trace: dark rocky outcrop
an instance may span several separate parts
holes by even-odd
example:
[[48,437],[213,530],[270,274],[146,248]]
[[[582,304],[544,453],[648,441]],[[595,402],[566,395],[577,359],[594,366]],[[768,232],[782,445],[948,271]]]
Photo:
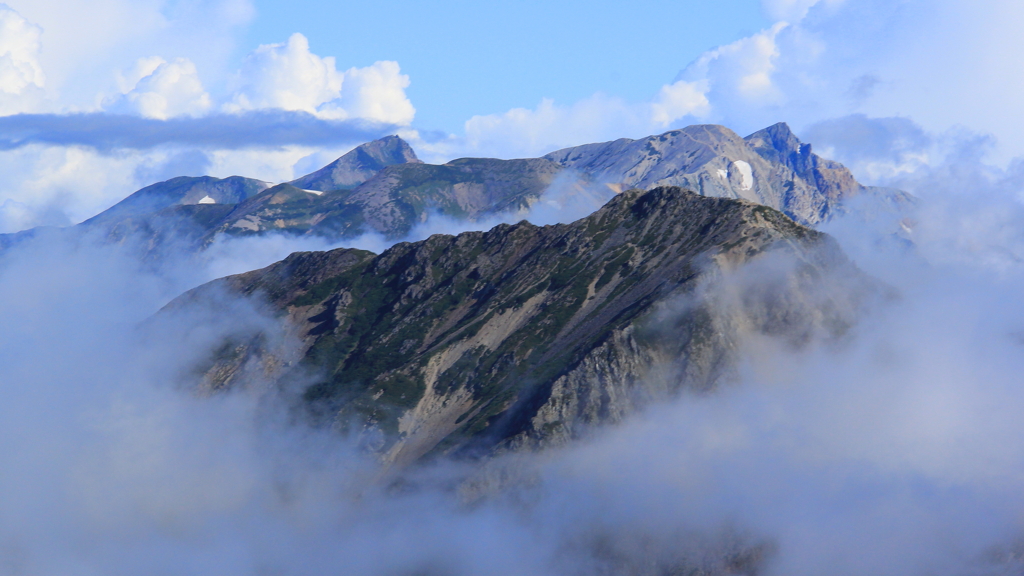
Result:
[[[187,294],[170,306],[175,309],[224,290],[261,296],[298,340],[301,371],[316,375],[303,400],[332,420],[378,440],[383,459],[401,466],[431,453],[473,453],[544,445],[581,436],[589,427],[617,421],[648,403],[686,388],[707,390],[731,378],[741,334],[748,332],[775,334],[796,345],[816,336],[839,337],[851,324],[862,299],[874,285],[850,264],[829,237],[800,225],[774,209],[744,201],[704,197],[674,186],[623,192],[596,213],[571,224],[539,227],[526,222],[452,236],[438,234],[420,242],[398,244],[380,255],[350,250],[295,254],[267,268],[219,280]],[[243,365],[284,365],[266,360],[276,351],[224,345],[240,352],[221,356],[205,369],[210,390],[228,386]],[[738,270],[756,266],[755,284],[727,280]],[[287,379],[287,369],[272,378]]]

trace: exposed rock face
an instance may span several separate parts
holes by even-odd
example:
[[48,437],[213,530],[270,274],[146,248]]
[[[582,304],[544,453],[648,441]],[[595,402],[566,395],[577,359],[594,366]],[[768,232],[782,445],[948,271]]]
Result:
[[[398,244],[379,256],[350,250],[296,254],[267,268],[216,281],[182,297],[175,307],[225,288],[247,294],[259,293],[280,313],[287,330],[301,338],[302,365],[320,376],[304,395],[307,402],[379,439],[383,458],[400,466],[432,453],[531,447],[578,437],[590,426],[617,421],[646,403],[685,388],[708,389],[730,376],[739,335],[746,331],[778,334],[800,343],[815,334],[837,335],[851,324],[859,300],[873,285],[847,261],[829,237],[797,224],[776,210],[744,201],[705,197],[674,187],[623,192],[595,214],[571,224],[539,227],[524,222],[456,236],[436,235],[422,242]],[[235,347],[240,353],[216,360],[207,371],[213,389],[230,381],[233,366],[249,365],[252,349]],[[742,265],[785,261],[758,272],[756,290],[717,283]],[[841,274],[840,288],[820,294],[816,287]]]
[[488,214],[525,209],[543,193],[563,168],[545,159],[506,160],[488,159],[458,159],[443,165],[410,163],[388,166],[366,182],[352,189],[315,193],[286,184],[276,186],[239,204],[209,232],[206,242],[219,233],[241,235],[277,231],[301,234],[312,234],[333,238],[351,237],[366,232],[377,232],[393,240],[407,235],[415,224],[425,221],[430,213],[471,221]]
[[387,166],[410,163],[421,163],[410,146],[400,137],[392,135],[357,147],[322,169],[292,181],[290,184],[301,189],[324,191],[352,188],[368,180]]
[[[744,199],[776,208],[803,224],[813,225],[828,219],[841,210],[846,200],[866,191],[840,163],[823,159],[812,153],[810,145],[801,143],[783,122],[743,138],[725,127],[714,125],[697,125],[638,140],[625,139],[564,149],[544,156],[560,164],[586,172],[603,181],[620,183],[625,187],[648,188],[665,185],[678,185],[708,196]],[[873,189],[873,193],[886,194],[886,189]]]

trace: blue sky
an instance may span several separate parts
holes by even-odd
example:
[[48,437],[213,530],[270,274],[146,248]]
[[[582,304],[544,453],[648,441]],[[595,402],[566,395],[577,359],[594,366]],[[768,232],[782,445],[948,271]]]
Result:
[[418,2],[391,0],[371,2],[275,1],[255,1],[255,16],[244,36],[243,51],[257,45],[284,41],[293,31],[305,34],[314,53],[336,56],[346,66],[368,66],[379,60],[396,60],[412,80],[407,92],[417,109],[417,125],[455,133],[470,116],[503,112],[514,107],[533,106],[546,97],[559,102],[574,102],[600,91],[636,101],[647,98],[703,52],[754,33],[771,25],[757,0],[680,1],[638,0],[633,2],[572,0],[557,2],[530,0],[498,3],[462,0],[443,2]]
[[248,176],[278,183],[319,168],[366,139],[397,132],[429,163],[467,156],[532,157],[571,145],[650,135],[695,123],[720,123],[743,135],[783,120],[820,153],[848,164],[862,182],[894,186],[965,157],[976,164],[970,171],[1010,183],[1024,156],[1024,118],[1018,112],[1024,93],[1019,54],[1024,54],[1024,5],[1016,0],[726,0],[711,2],[515,2],[336,2],[249,0],[7,0],[0,12],[0,232],[83,220],[153,181],[179,175]]

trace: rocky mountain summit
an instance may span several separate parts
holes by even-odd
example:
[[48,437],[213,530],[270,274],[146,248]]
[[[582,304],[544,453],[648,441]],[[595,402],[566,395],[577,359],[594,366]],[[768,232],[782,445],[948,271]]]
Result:
[[388,166],[411,163],[422,163],[416,156],[412,148],[398,136],[389,136],[360,146],[323,168],[288,183],[297,188],[318,191],[326,191],[352,188],[363,183]]
[[776,208],[802,224],[817,225],[846,210],[851,199],[864,195],[876,195],[888,199],[889,203],[909,202],[909,196],[898,190],[865,187],[858,183],[848,169],[836,162],[821,158],[811,151],[811,145],[800,142],[785,123],[779,123],[743,138],[724,126],[697,125],[638,140],[624,139],[563,149],[544,156],[561,165],[588,173],[596,179],[626,188],[677,185],[707,196],[744,199]]
[[[843,256],[831,238],[798,224],[775,209],[741,200],[706,197],[675,187],[624,191],[595,213],[574,223],[539,227],[526,222],[397,245],[379,255],[352,249],[299,253],[266,268],[216,281],[183,295],[164,310],[165,315],[202,305],[224,292],[261,297],[299,343],[296,348],[269,345],[265,334],[247,332],[224,344],[204,368],[207,390],[224,389],[256,375],[276,382],[313,374],[303,396],[306,407],[339,426],[350,427],[372,443],[386,461],[400,466],[439,453],[469,454],[547,445],[580,436],[590,427],[620,420],[649,402],[686,389],[707,390],[731,378],[742,333],[774,334],[796,344],[815,337],[839,337],[874,286]],[[760,264],[754,285],[745,285],[734,273]]]

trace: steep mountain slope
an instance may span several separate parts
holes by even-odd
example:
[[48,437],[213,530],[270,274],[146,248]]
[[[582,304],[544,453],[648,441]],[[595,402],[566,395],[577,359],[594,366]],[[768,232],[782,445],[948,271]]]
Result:
[[378,172],[388,166],[409,163],[421,163],[410,146],[398,136],[389,136],[359,146],[320,170],[299,178],[289,183],[297,188],[309,190],[323,191],[352,188],[368,180]]
[[[740,332],[747,330],[777,334],[799,343],[814,334],[837,335],[850,325],[860,299],[873,285],[844,258],[830,238],[801,226],[775,210],[748,202],[700,196],[676,187],[625,191],[593,215],[571,224],[539,227],[524,222],[456,236],[436,235],[422,242],[399,244],[380,255],[350,250],[296,254],[267,268],[217,281],[184,295],[169,306],[165,314],[195,305],[223,291],[261,295],[281,317],[286,330],[301,340],[298,351],[276,350],[255,344],[261,337],[249,334],[225,345],[206,370],[210,389],[228,386],[252,366],[284,378],[279,369],[294,360],[317,377],[304,398],[336,421],[379,439],[385,460],[404,465],[429,453],[537,446],[578,436],[589,426],[618,420],[647,402],[686,387],[708,389],[730,374]],[[762,270],[757,290],[703,289],[744,263],[788,261]],[[833,292],[817,292],[838,275],[842,279]]]
[[247,199],[270,187],[270,183],[237,176],[222,179],[206,176],[202,177],[179,177],[142,188],[107,210],[81,224],[86,227],[107,225],[124,219],[152,214],[174,206],[221,204],[234,205]]
[[[858,183],[850,171],[840,163],[823,158],[813,153],[811,144],[800,142],[786,123],[778,123],[745,137],[746,142],[760,155],[770,161],[786,166],[805,182],[809,183],[825,197],[830,207],[829,216],[850,209],[851,202],[862,199],[893,210],[906,209],[916,201],[914,197],[898,189],[880,187],[864,186]],[[863,203],[859,203],[858,209],[868,209]]]
[[514,160],[480,159],[460,159],[441,165],[410,163],[388,166],[366,182],[350,190],[336,190],[317,194],[288,185],[279,185],[238,205],[212,233],[246,234],[279,231],[302,234],[314,234],[332,238],[350,237],[367,232],[378,232],[389,238],[401,238],[432,213],[465,220],[475,220],[484,215],[525,208],[539,197],[563,169],[552,162],[542,159]]
[[268,182],[236,176],[221,179],[206,176],[202,177],[178,177],[144,187],[103,212],[74,226],[63,228],[48,227],[32,229],[10,234],[0,234],[0,252],[23,242],[42,237],[66,241],[73,241],[88,238],[117,243],[130,242],[138,246],[143,258],[156,258],[170,250],[193,251],[206,235],[241,202],[258,195],[271,186]]
[[776,208],[802,223],[814,225],[827,220],[838,212],[845,200],[865,190],[841,164],[823,159],[812,153],[809,145],[801,144],[783,122],[744,138],[725,127],[714,125],[697,125],[638,140],[622,139],[610,142],[584,145],[556,151],[545,156],[561,165],[589,173],[599,180],[620,184],[624,187],[648,188],[665,185],[678,185],[708,196],[745,199]]

